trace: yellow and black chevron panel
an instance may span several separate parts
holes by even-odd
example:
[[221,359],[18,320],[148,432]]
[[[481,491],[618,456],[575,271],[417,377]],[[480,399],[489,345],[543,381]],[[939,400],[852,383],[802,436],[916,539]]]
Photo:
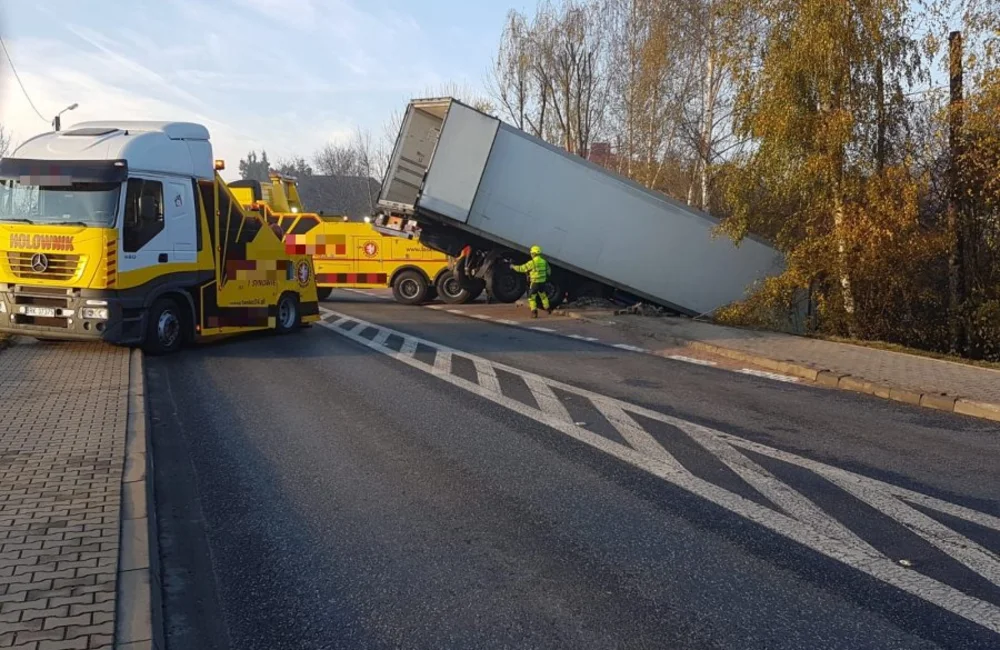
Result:
[[112,288],[116,287],[118,270],[117,263],[117,240],[112,240],[108,241],[106,253],[106,275],[105,280],[107,288]]

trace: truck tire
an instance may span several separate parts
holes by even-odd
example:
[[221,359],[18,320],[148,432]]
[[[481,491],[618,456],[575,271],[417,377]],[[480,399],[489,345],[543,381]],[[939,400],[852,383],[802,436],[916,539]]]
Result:
[[556,278],[551,278],[545,285],[546,294],[548,295],[550,307],[554,309],[563,303],[565,292],[560,281]]
[[487,289],[494,299],[502,303],[513,303],[524,294],[527,288],[527,281],[523,274],[516,273],[505,265],[499,264],[493,267],[487,278]]
[[275,331],[278,335],[283,335],[291,333],[298,329],[301,324],[301,316],[297,297],[294,294],[286,293],[279,298],[277,309]]
[[450,304],[463,304],[470,301],[470,291],[462,287],[456,275],[450,270],[446,270],[440,274],[436,283],[438,296],[444,302]]
[[319,301],[325,301],[331,296],[333,289],[332,287],[321,287],[317,286],[317,296]]
[[143,345],[143,351],[153,356],[159,356],[176,353],[182,346],[184,341],[184,329],[187,325],[184,313],[180,308],[176,301],[170,298],[159,298],[154,302],[147,315],[147,329]]
[[470,293],[466,303],[470,303],[475,301],[484,293],[485,289],[485,283],[480,282],[477,287]]
[[429,286],[428,280],[419,272],[414,270],[407,270],[398,274],[394,280],[392,285],[392,289],[395,300],[403,304],[416,305],[426,302]]

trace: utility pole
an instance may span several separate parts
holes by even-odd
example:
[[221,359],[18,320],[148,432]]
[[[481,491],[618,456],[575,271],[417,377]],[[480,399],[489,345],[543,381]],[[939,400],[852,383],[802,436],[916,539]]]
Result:
[[966,330],[962,313],[965,297],[965,263],[964,256],[965,232],[961,198],[961,179],[960,166],[963,119],[963,44],[961,31],[952,31],[949,36],[950,97],[949,102],[949,155],[947,222],[949,241],[949,297],[950,345],[952,354],[962,354],[966,347]]

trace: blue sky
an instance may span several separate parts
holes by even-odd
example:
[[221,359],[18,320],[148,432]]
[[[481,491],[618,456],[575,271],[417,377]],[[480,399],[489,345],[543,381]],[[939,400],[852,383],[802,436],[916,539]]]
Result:
[[[63,116],[64,125],[91,119],[171,119],[200,121],[211,129],[217,157],[224,157],[231,173],[247,150],[266,148],[271,159],[297,154],[308,157],[328,140],[348,137],[356,126],[370,128],[376,137],[392,111],[404,107],[407,100],[454,81],[474,89],[481,88],[508,9],[535,5],[533,1],[485,0],[185,0],[0,0],[0,32],[32,101],[46,119],[74,101],[80,108]],[[0,51],[0,122],[20,140],[49,128],[27,103]]]

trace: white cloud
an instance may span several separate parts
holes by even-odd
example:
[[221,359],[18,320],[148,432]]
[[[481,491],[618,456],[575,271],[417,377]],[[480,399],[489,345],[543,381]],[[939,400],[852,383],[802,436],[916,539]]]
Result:
[[[46,119],[40,119],[29,106],[0,52],[0,121],[21,140],[48,129],[52,114],[77,101],[80,108],[63,116],[64,125],[91,119],[153,119],[197,121],[209,127],[217,157],[227,159],[227,177],[235,175],[239,160],[250,150],[266,149],[271,160],[297,155],[309,158],[327,142],[348,140],[358,126],[380,134],[383,122],[409,98],[447,78],[431,63],[434,40],[411,15],[361,0],[214,0],[134,0],[137,11],[120,15],[112,28],[90,19],[100,11],[65,16],[29,3],[17,4],[16,36],[4,38],[30,95]],[[402,42],[425,43],[427,47],[399,48]],[[51,25],[43,30],[35,29],[41,21]]]

